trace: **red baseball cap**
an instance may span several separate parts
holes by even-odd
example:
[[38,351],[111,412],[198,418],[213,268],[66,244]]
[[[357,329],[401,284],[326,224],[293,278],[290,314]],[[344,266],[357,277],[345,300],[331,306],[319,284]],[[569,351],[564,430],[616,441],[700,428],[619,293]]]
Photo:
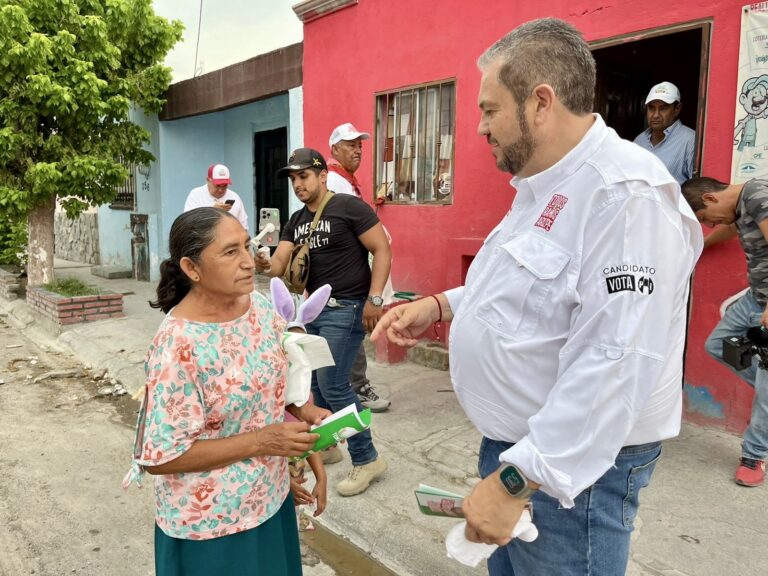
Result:
[[216,185],[227,185],[231,184],[230,173],[228,168],[222,164],[214,164],[209,167],[207,178]]

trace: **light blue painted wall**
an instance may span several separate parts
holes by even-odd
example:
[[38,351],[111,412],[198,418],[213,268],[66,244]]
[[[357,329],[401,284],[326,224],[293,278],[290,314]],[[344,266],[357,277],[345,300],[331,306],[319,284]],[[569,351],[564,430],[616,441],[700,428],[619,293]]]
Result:
[[[250,231],[254,231],[255,200],[253,160],[253,137],[256,132],[284,127],[288,129],[289,151],[303,145],[302,89],[297,88],[271,98],[219,112],[167,122],[161,122],[138,111],[132,112],[132,120],[150,131],[152,139],[149,149],[158,160],[151,165],[148,179],[137,172],[137,212],[149,215],[150,274],[153,281],[159,279],[159,263],[168,256],[167,235],[174,220],[182,211],[186,197],[191,189],[205,184],[208,166],[213,163],[223,163],[230,168],[233,189],[242,199],[247,209]],[[131,248],[130,211],[117,211],[104,206],[99,209],[99,230],[102,264],[131,267]],[[291,212],[302,206],[291,193]]]
[[[99,230],[100,261],[102,265],[112,265],[130,268],[132,264],[131,251],[131,242],[133,235],[130,225],[131,210],[117,210],[105,205],[100,207],[98,212]],[[148,214],[150,228],[156,222],[160,208],[160,174],[158,162],[153,162],[149,167],[149,172],[144,168],[135,172],[136,196],[137,212]],[[159,122],[157,116],[145,114],[141,109],[133,109],[130,113],[130,120],[147,130],[152,136],[147,148],[155,158],[159,158],[159,140],[158,136]],[[160,248],[159,237],[155,234],[150,233],[148,238],[150,254],[150,271],[153,280],[159,277],[156,262]]]
[[[210,164],[223,163],[229,167],[232,180],[231,189],[238,193],[247,209],[250,232],[254,231],[255,201],[253,159],[253,137],[256,132],[290,126],[289,94],[282,94],[271,98],[219,112],[167,122],[160,122],[162,178],[162,216],[160,226],[165,232],[161,246],[162,253],[167,254],[167,232],[176,216],[182,212],[186,197],[191,189],[205,184],[207,170]],[[295,121],[301,124],[301,117]]]

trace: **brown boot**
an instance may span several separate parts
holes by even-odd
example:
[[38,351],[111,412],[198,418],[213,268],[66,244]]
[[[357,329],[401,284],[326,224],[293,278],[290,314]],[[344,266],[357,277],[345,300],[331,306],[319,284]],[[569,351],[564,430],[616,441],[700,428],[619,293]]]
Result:
[[337,485],[337,492],[342,496],[352,496],[364,492],[369,486],[374,481],[381,477],[387,469],[387,463],[380,455],[376,460],[367,464],[360,466],[353,466],[347,477]]

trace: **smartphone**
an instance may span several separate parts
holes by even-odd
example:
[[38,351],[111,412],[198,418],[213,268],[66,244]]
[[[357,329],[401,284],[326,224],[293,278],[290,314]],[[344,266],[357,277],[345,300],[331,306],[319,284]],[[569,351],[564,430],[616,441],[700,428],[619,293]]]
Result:
[[268,233],[262,238],[261,243],[262,246],[276,247],[279,242],[281,225],[280,222],[280,213],[278,209],[272,208],[262,208],[259,212],[259,220],[258,229],[260,233],[270,222],[274,227],[274,232]]
[[231,206],[235,203],[235,199],[229,199],[225,201],[225,204]]

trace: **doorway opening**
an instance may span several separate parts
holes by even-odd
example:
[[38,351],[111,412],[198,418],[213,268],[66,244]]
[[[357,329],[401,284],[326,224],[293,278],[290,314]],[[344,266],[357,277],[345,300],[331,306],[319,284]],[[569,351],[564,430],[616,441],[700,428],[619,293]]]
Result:
[[700,172],[705,122],[706,100],[711,22],[698,22],[635,33],[591,43],[592,50],[597,66],[597,79],[594,110],[602,115],[607,125],[615,129],[620,137],[632,141],[646,128],[645,100],[652,86],[665,81],[673,82],[680,90],[682,101],[682,109],[679,118],[682,123],[696,131],[696,156],[694,160],[694,174],[698,176]]
[[276,179],[276,172],[287,164],[288,153],[287,148],[287,128],[282,128],[254,133],[254,157],[253,161],[254,173],[254,189],[256,224],[255,230],[259,230],[259,222],[262,208],[271,208],[279,210],[281,227],[287,222],[289,215],[289,195],[288,180],[284,178]]

